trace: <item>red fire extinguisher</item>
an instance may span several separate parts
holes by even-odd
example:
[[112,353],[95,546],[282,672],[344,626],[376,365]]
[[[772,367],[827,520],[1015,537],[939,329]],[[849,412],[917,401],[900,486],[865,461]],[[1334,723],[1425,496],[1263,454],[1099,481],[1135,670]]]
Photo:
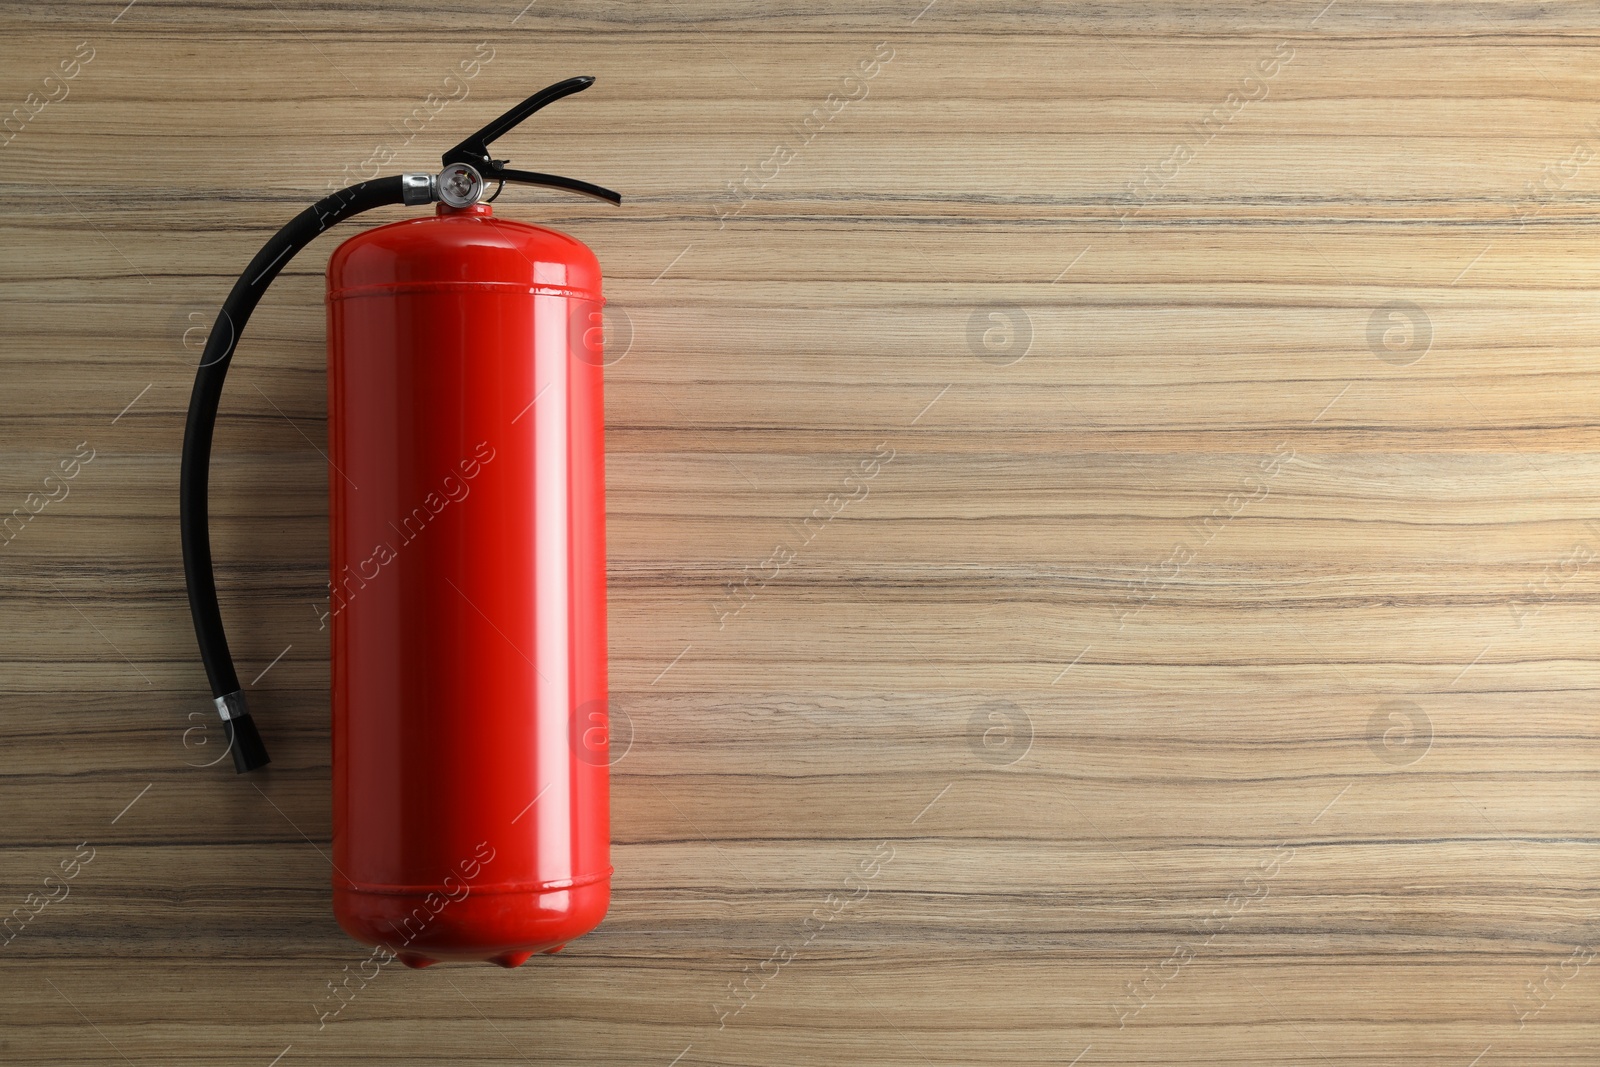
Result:
[[189,600],[203,660],[238,772],[269,762],[231,662],[218,605],[208,536],[207,493],[210,447],[224,377],[248,315],[291,256],[336,222],[379,206],[437,204],[436,213],[367,230],[335,249],[327,271],[334,911],[344,930],[418,968],[443,959],[489,960],[514,968],[535,952],[553,952],[599,923],[610,901],[600,268],[590,248],[563,233],[496,217],[490,204],[508,183],[550,186],[621,203],[619,194],[578,180],[508,169],[488,146],[540,108],[593,84],[580,76],[538,92],[446,153],[439,174],[407,174],[361,182],[308,208],[268,242],[235,284],[207,340],[188,412],[181,476],[181,524]]

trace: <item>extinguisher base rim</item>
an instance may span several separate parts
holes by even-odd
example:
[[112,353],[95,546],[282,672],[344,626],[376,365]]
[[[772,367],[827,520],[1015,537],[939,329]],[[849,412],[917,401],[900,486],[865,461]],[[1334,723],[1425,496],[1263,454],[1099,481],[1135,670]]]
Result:
[[412,953],[435,961],[462,962],[492,961],[508,953],[544,952],[588,934],[600,924],[609,908],[611,891],[610,877],[574,888],[514,894],[481,892],[469,882],[464,897],[450,898],[450,887],[440,885],[430,892],[410,894],[370,893],[334,885],[333,912],[342,930],[364,945],[381,945],[396,953]]

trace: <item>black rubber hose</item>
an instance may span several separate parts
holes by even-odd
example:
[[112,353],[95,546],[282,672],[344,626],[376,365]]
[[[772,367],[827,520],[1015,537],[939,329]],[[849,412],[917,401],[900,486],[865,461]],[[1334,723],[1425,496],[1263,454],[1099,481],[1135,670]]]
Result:
[[241,690],[224,631],[213,572],[208,523],[209,462],[216,418],[227,369],[246,323],[272,281],[295,254],[335,223],[376,207],[404,202],[403,181],[399,175],[362,182],[325,198],[296,216],[265,244],[232,288],[208,337],[198,369],[188,411],[180,472],[180,525],[188,598],[200,651],[237,772],[256,769],[270,762]]

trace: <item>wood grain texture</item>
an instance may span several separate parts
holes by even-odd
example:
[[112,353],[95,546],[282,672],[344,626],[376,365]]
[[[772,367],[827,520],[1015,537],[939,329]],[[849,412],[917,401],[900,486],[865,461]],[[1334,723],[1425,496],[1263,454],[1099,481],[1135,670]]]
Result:
[[[0,12],[0,115],[87,42],[94,58],[0,147],[7,210],[0,220],[0,516],[23,503],[84,441],[95,457],[4,548],[0,681],[0,914],[76,866],[68,891],[0,947],[0,1059],[25,1064],[870,1064],[1591,1065],[1600,1061],[1597,870],[1600,571],[1600,314],[1600,19],[1591,5],[1327,0],[1281,4],[896,2],[414,4],[112,0]],[[634,738],[614,777],[616,902],[598,932],[525,968],[386,969],[323,1022],[364,957],[330,913],[326,636],[316,620],[326,561],[321,272],[335,241],[316,244],[289,268],[253,322],[226,394],[213,481],[214,536],[229,632],[276,762],[249,781],[221,768],[185,605],[176,525],[178,452],[195,352],[185,342],[275,226],[385,145],[396,169],[433,169],[441,150],[533,88],[578,72],[600,81],[506,143],[515,162],[620,188],[623,209],[517,190],[504,210],[571,230],[597,250],[632,344],[607,373],[612,685]],[[464,97],[427,111],[459,63],[488,50]],[[856,97],[800,136],[832,92]],[[885,49],[893,55],[860,84],[845,75]],[[844,481],[877,454],[875,478]]]

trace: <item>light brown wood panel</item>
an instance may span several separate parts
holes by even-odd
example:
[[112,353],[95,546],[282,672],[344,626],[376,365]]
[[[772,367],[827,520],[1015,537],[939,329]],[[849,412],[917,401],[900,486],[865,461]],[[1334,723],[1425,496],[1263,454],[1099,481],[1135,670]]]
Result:
[[[1600,572],[1598,312],[1600,19],[1589,5],[1348,0],[1279,4],[965,2],[344,4],[111,0],[0,12],[0,114],[84,41],[95,51],[69,91],[1,147],[0,514],[84,441],[96,452],[70,490],[0,548],[0,887],[16,905],[82,843],[96,851],[70,890],[0,951],[0,1059],[26,1064],[907,1064],[1590,1065],[1600,1058],[1597,881]],[[195,341],[239,270],[275,227],[383,144],[412,170],[535,87],[576,72],[600,82],[503,143],[516,162],[621,188],[622,209],[517,190],[501,210],[572,231],[597,250],[632,344],[607,371],[611,679],[633,740],[614,773],[615,904],[597,932],[525,968],[387,969],[334,1018],[319,1021],[330,986],[364,958],[330,913],[326,631],[318,625],[327,551],[322,271],[335,242],[317,243],[289,267],[252,323],[225,397],[213,483],[214,539],[229,633],[275,762],[248,781],[222,767],[183,595],[175,485]],[[893,60],[769,182],[747,177],[880,41]],[[811,940],[806,920],[874,849],[894,849],[870,890]],[[468,89],[409,137],[400,124],[479,45],[493,51]],[[820,522],[858,460],[894,450],[865,493]],[[1195,130],[1239,91],[1253,95],[1210,137]],[[777,577],[758,577],[776,545],[797,553]],[[1243,79],[1273,54],[1284,61],[1261,89]]]

